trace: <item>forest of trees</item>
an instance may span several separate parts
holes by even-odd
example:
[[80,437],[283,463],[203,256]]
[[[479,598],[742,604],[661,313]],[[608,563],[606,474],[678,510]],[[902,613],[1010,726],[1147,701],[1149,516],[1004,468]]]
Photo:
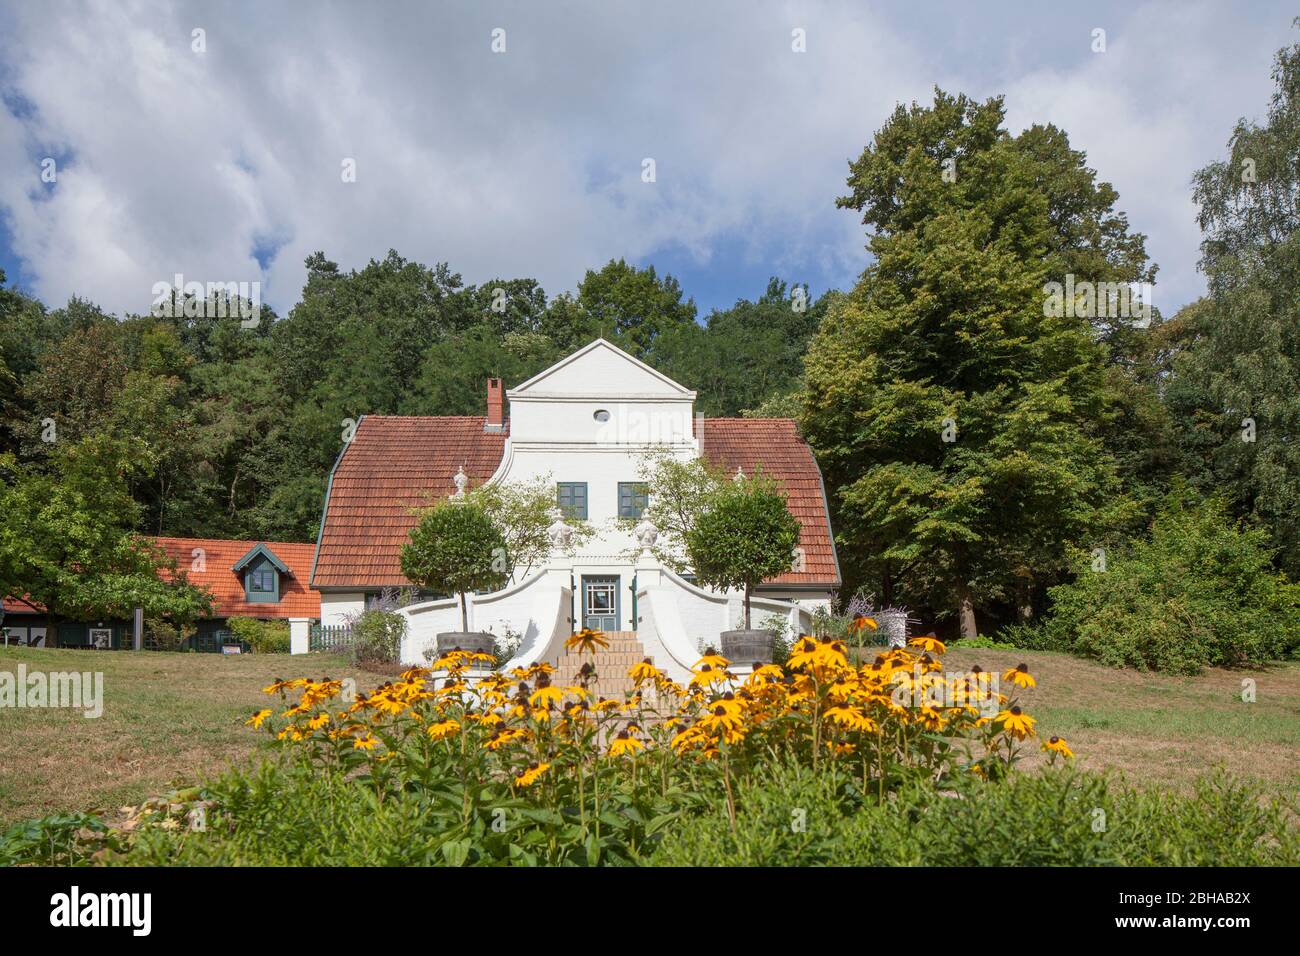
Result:
[[758,297],[703,316],[675,278],[617,260],[587,272],[575,291],[549,296],[533,278],[495,279],[471,287],[447,264],[423,265],[393,252],[352,272],[315,253],[299,301],[281,317],[265,307],[256,328],[242,328],[239,318],[113,316],[78,298],[55,309],[0,281],[0,478],[9,488],[58,473],[60,449],[107,441],[132,456],[120,473],[136,509],[130,523],[145,534],[313,540],[318,526],[326,477],[341,447],[344,423],[366,414],[481,414],[489,375],[514,385],[601,335],[699,393],[698,412],[711,416],[768,415],[796,417],[824,469],[848,593],[860,589],[971,634],[1041,615],[1083,554],[1118,550],[1145,533],[1170,496],[1210,496],[1262,534],[1277,571],[1300,574],[1300,46],[1279,51],[1265,120],[1224,131],[1228,151],[1188,184],[1199,209],[1208,294],[1172,316],[1047,308],[1044,289],[1052,282],[1137,284],[1156,280],[1143,235],[1128,222],[1115,188],[1100,179],[1061,128],[1036,124],[1013,136],[1005,127],[1003,102],[937,92],[932,103],[898,107],[852,164],[842,206],[861,215],[871,256],[855,288],[818,295],[774,278]]

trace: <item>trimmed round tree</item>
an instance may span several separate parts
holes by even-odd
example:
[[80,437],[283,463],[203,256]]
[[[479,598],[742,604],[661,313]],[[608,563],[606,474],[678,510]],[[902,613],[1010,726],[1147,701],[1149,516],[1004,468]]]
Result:
[[484,508],[471,501],[446,499],[424,511],[401,552],[401,571],[413,584],[436,592],[457,594],[460,601],[463,631],[468,631],[466,592],[499,588],[508,578],[505,542],[502,534]]
[[686,534],[688,556],[697,578],[702,583],[719,589],[744,588],[744,628],[751,628],[751,590],[768,578],[791,570],[801,525],[788,511],[786,497],[775,483],[758,472],[754,477],[725,483],[713,493],[706,509]]

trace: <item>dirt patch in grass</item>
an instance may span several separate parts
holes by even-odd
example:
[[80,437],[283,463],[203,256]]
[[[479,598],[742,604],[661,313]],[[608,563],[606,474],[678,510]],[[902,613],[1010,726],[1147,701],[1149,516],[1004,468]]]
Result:
[[260,690],[276,677],[325,676],[356,679],[359,690],[383,683],[385,677],[351,667],[345,659],[334,656],[239,655],[115,652],[0,647],[0,670],[16,674],[20,663],[30,672],[103,672],[103,715],[87,719],[81,710],[47,708],[23,709],[0,707],[0,828],[24,819],[65,811],[117,808],[178,784],[195,782],[249,756],[265,743],[265,735],[242,726],[245,718],[269,699]]

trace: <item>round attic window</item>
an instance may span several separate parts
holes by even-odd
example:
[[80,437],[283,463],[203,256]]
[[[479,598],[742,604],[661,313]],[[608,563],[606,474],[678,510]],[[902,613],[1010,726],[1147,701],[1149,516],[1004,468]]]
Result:
[[593,417],[597,422],[607,422],[610,418],[610,411],[603,409],[599,409],[594,412]]

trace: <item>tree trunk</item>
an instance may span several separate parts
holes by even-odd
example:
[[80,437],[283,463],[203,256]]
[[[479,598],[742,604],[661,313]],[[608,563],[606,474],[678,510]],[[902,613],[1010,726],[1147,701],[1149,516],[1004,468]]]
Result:
[[751,627],[751,618],[750,587],[746,584],[744,595],[744,628],[748,631]]
[[465,592],[461,592],[459,595],[462,618],[462,632],[466,633],[469,631],[468,624],[467,601]]
[[1019,620],[1023,623],[1031,620],[1033,616],[1033,610],[1031,588],[1031,579],[1026,575],[1019,575],[1016,580],[1017,604],[1017,612]]
[[963,583],[958,586],[957,594],[960,634],[963,639],[972,639],[978,636],[974,605],[969,586]]

